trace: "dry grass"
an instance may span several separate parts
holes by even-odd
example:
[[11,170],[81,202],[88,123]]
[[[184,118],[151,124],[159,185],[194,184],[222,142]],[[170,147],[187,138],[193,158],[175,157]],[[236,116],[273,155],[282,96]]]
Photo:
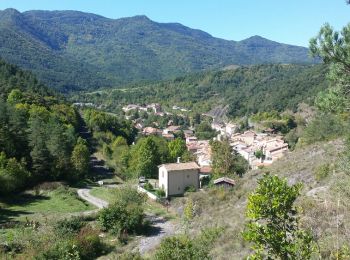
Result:
[[[346,241],[350,241],[350,177],[342,172],[338,166],[339,157],[344,148],[342,140],[330,141],[296,149],[268,168],[248,172],[243,178],[237,179],[237,186],[231,191],[226,191],[219,189],[211,189],[186,195],[191,197],[195,204],[196,216],[190,228],[190,233],[196,233],[203,228],[215,226],[226,227],[211,253],[214,259],[242,259],[249,254],[249,246],[241,237],[245,221],[245,211],[248,195],[256,188],[257,180],[263,173],[268,172],[287,179],[290,184],[302,182],[304,187],[297,204],[300,209],[301,222],[304,227],[310,228],[318,242],[323,258],[329,259],[332,251],[336,250],[337,245],[342,246]],[[187,197],[174,199],[172,204],[180,216]],[[326,164],[330,165],[330,172],[319,178],[315,173]],[[337,230],[337,215],[339,220],[338,233]]]

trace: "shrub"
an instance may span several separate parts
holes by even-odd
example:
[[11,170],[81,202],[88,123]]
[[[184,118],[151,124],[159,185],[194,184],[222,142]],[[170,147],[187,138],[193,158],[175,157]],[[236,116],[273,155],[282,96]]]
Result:
[[106,208],[101,211],[98,219],[100,224],[104,231],[108,231],[119,236],[119,239],[122,240],[125,235],[129,232],[134,232],[138,231],[140,227],[142,227],[144,216],[144,209],[143,204],[145,201],[145,197],[138,193],[136,189],[126,187],[116,192],[117,197],[115,203],[111,204],[108,208]]
[[72,217],[72,218],[60,220],[54,225],[54,229],[57,234],[62,235],[71,235],[80,231],[81,228],[85,226],[85,223],[81,217]]
[[308,125],[302,135],[302,142],[306,144],[311,144],[320,141],[325,141],[340,137],[340,136],[344,135],[345,131],[345,126],[342,119],[334,115],[330,114],[320,114],[312,121]]
[[154,189],[151,183],[148,182],[144,184],[143,188],[149,191],[152,191]]
[[162,241],[160,246],[155,255],[155,260],[166,260],[189,259],[210,259],[209,255],[212,245],[219,236],[222,229],[214,228],[212,229],[203,230],[200,236],[196,237],[195,239],[191,239],[186,235],[182,235],[171,237],[167,237]]
[[162,189],[157,189],[159,190],[155,190],[157,191],[155,192],[158,197],[161,198],[166,196],[166,194],[164,190]]
[[141,260],[143,259],[140,254],[139,252],[126,252],[124,253],[120,256],[117,258],[120,260]]
[[45,260],[49,259],[62,260],[79,260],[81,259],[79,250],[77,246],[75,245],[70,241],[59,241],[50,248],[47,250],[41,253],[37,256],[34,258],[37,260]]
[[77,235],[75,239],[75,243],[79,249],[80,255],[82,259],[94,259],[102,252],[103,246],[100,240],[98,230],[92,228],[92,227],[88,225],[83,227]]
[[196,190],[195,186],[193,185],[189,185],[191,186],[187,186],[185,189],[185,192],[195,192]]
[[327,163],[328,164],[324,164],[316,168],[314,172],[315,178],[318,181],[320,181],[328,176],[331,170],[331,166]]

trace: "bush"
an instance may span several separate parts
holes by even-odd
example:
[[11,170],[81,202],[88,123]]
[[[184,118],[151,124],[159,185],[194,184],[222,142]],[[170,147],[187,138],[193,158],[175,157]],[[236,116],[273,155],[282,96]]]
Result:
[[191,186],[187,186],[185,189],[185,192],[196,192],[196,189],[194,185],[189,185]]
[[72,218],[60,220],[54,225],[54,229],[57,234],[62,235],[71,235],[80,231],[82,227],[86,226],[85,225],[85,223],[81,217],[72,217]]
[[157,191],[155,192],[158,197],[161,198],[165,197],[166,195],[165,191],[162,189],[157,189],[159,190],[155,190]]
[[320,141],[325,141],[337,138],[344,135],[346,129],[342,119],[340,117],[330,114],[320,114],[312,121],[308,125],[302,135],[302,142],[306,144],[311,144]]
[[137,190],[132,188],[127,187],[120,189],[116,193],[116,201],[107,208],[101,210],[98,220],[103,230],[118,235],[120,240],[123,240],[126,235],[130,232],[135,232],[139,230],[143,225],[144,213],[144,208],[143,204],[145,201],[145,197],[137,192]]
[[331,168],[330,164],[326,163],[328,164],[324,164],[316,168],[314,172],[315,178],[318,181],[320,181],[328,176],[331,170]]
[[75,245],[70,241],[60,241],[53,245],[52,247],[38,255],[35,259],[38,260],[45,260],[49,259],[60,260],[79,260],[81,259],[79,250],[77,246]]
[[143,188],[149,191],[152,191],[154,189],[151,183],[148,182],[144,184]]
[[103,248],[103,246],[100,240],[99,235],[99,231],[95,229],[88,225],[83,227],[77,235],[75,239],[75,242],[79,250],[81,258],[84,259],[95,259],[102,252]]
[[190,239],[187,235],[182,235],[171,237],[167,237],[162,241],[160,246],[155,255],[155,260],[168,260],[189,259],[193,259],[197,260],[204,259],[210,259],[209,255],[212,245],[219,236],[222,230],[218,228],[203,230],[200,236],[199,236],[194,239]]

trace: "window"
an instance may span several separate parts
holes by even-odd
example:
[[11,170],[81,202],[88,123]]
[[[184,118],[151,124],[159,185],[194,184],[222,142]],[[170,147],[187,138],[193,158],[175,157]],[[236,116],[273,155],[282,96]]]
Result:
[[187,178],[189,178],[189,174],[188,173]]
[[162,178],[164,178],[164,171],[162,171]]
[[180,191],[180,187],[178,187],[178,191]]

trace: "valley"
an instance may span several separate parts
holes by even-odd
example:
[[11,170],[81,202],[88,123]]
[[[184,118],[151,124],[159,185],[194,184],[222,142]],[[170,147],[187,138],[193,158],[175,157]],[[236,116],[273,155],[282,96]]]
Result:
[[[238,41],[217,38],[204,31],[159,18],[159,22],[150,18],[149,13],[118,18],[75,10],[33,10],[8,8],[0,11],[0,259],[69,260],[111,259],[130,260],[275,259],[326,259],[343,260],[350,258],[350,135],[349,131],[350,83],[350,24],[338,32],[328,24],[323,25],[318,35],[310,39],[308,48],[269,40],[257,35]],[[259,30],[266,32],[259,24],[266,24],[281,11],[267,12],[264,6],[259,6],[268,16],[261,20],[249,15],[251,10],[244,13]],[[193,18],[213,24],[221,20],[203,19],[199,10],[206,9],[205,3],[190,10]],[[228,24],[243,35],[251,25],[248,20],[238,26]],[[294,18],[293,23],[306,28],[311,25]],[[280,19],[273,25],[280,28],[284,19]],[[299,30],[300,35],[311,37],[306,31]]]

